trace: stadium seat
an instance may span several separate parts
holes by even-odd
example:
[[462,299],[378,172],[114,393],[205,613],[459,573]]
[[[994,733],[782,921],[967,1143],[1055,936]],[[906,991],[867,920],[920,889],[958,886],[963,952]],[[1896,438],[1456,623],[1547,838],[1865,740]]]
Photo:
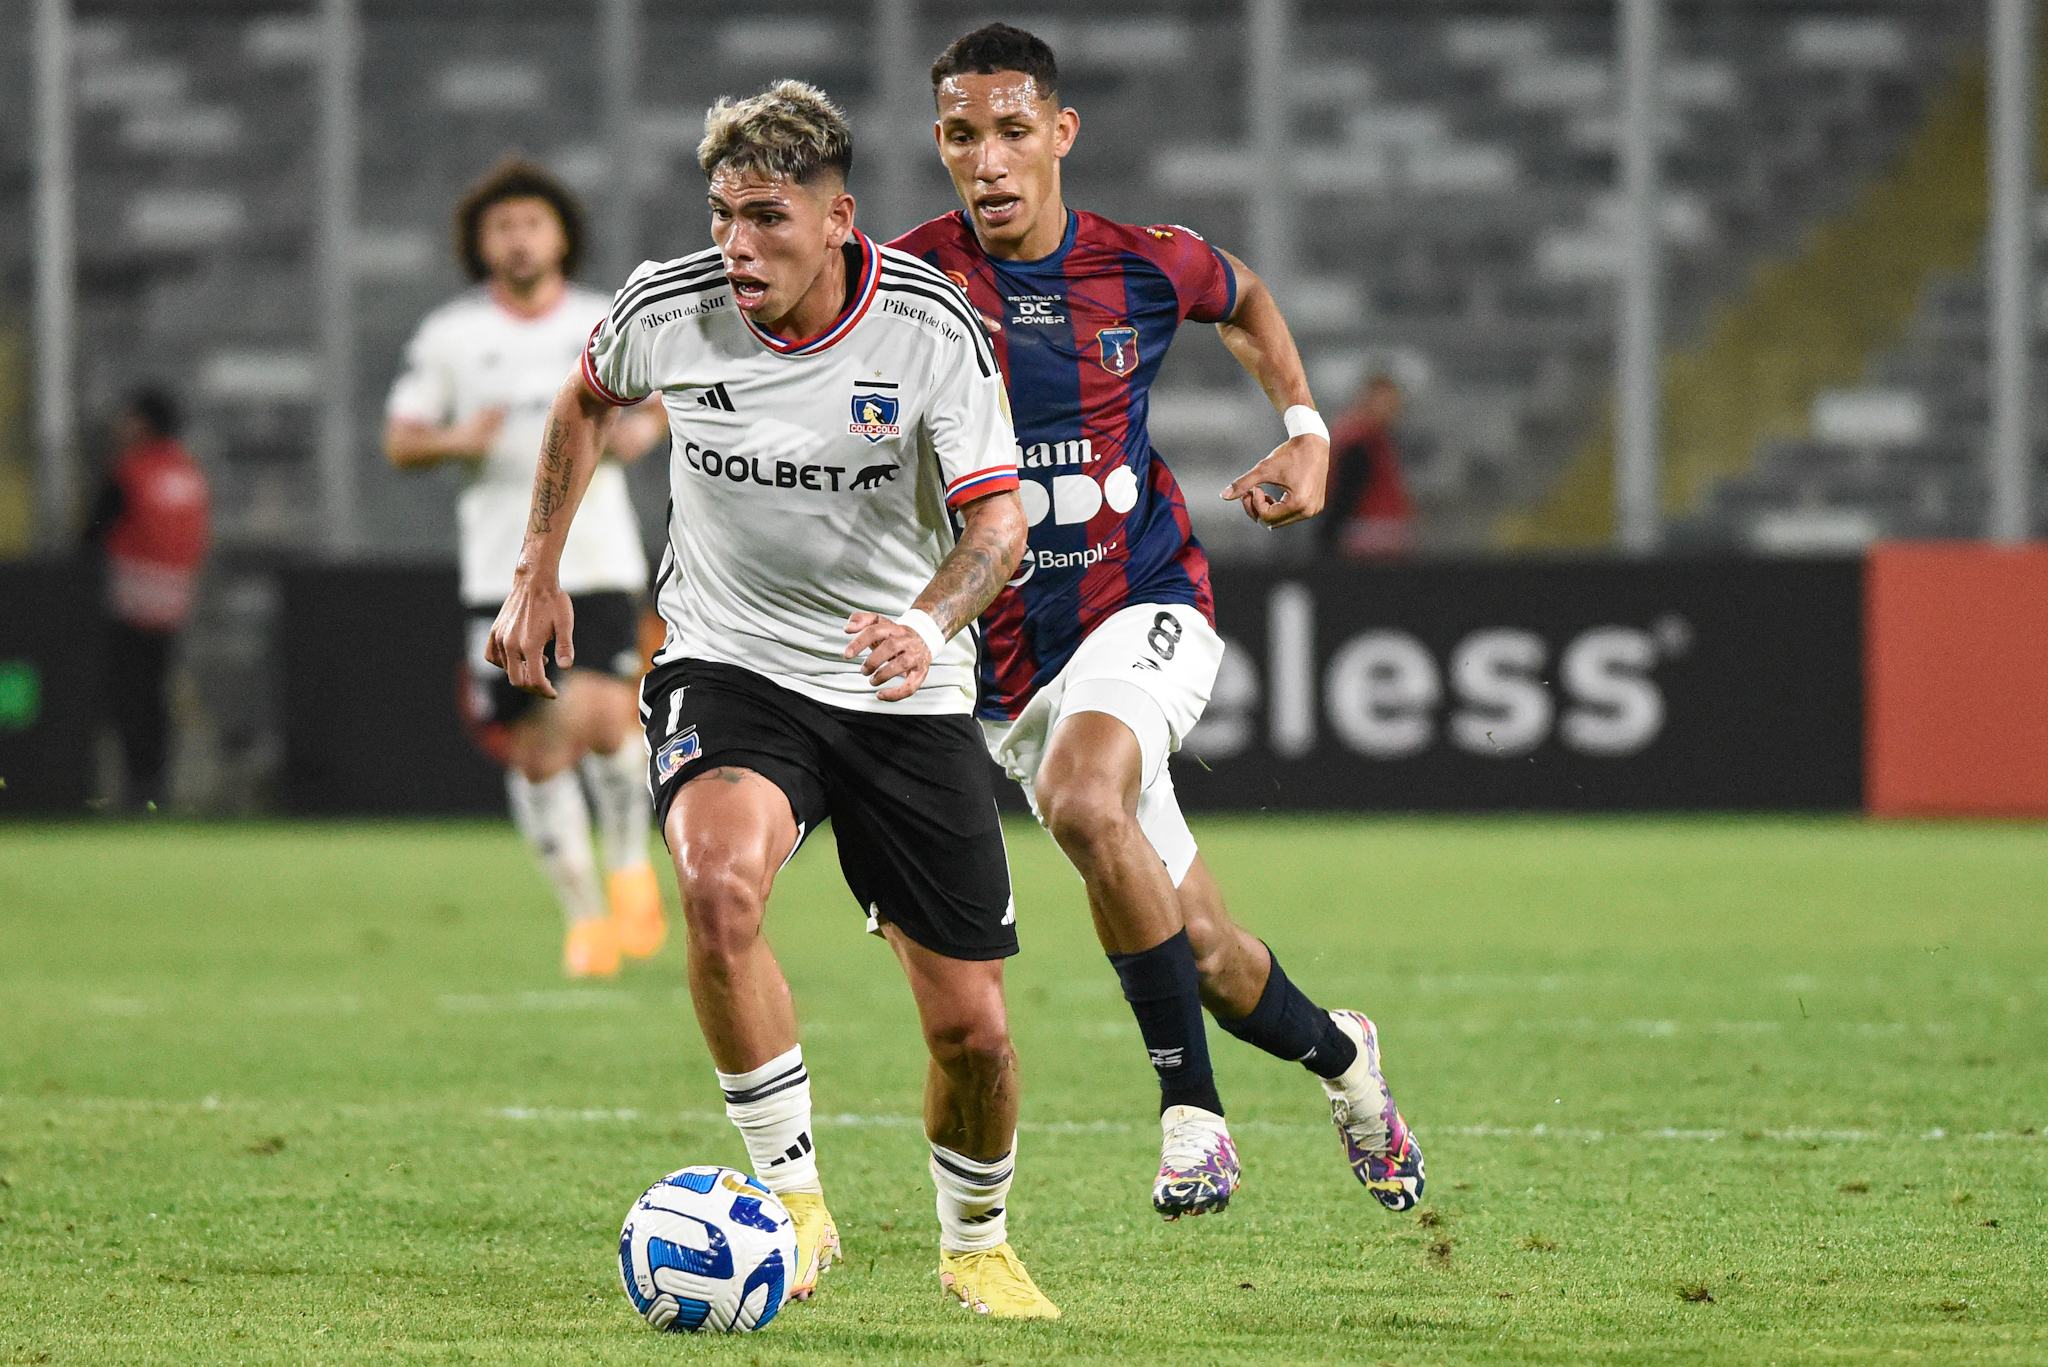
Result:
[[[1298,6],[1291,180],[1315,211],[1301,215],[1295,314],[1308,360],[1402,353],[1420,358],[1430,386],[1407,411],[1407,444],[1436,451],[1434,499],[1534,498],[1598,418],[1610,378],[1615,236],[1615,37],[1610,13],[1566,8],[1536,15]],[[281,445],[311,428],[295,361],[318,351],[311,290],[319,21],[236,6],[171,14],[138,0],[112,0],[78,25],[80,220],[112,227],[82,239],[84,352],[107,358],[114,387],[148,374],[194,390],[201,450],[259,452],[248,478],[229,460],[216,481],[225,538],[236,539],[257,474],[275,488]],[[1905,6],[1863,14],[1670,12],[1664,72],[1668,314],[1673,337],[1692,335],[1765,257],[1823,218],[1904,139],[1952,53],[1977,37],[1967,7]],[[605,191],[611,156],[600,140],[596,27],[585,10],[540,7],[494,17],[487,40],[444,10],[369,9],[363,35],[357,376],[365,527],[381,555],[433,555],[446,537],[445,489],[397,482],[375,460],[374,414],[413,321],[462,282],[444,247],[448,203],[475,173],[515,146],[545,156],[583,190]],[[1195,0],[1168,10],[1027,17],[1059,48],[1088,131],[1066,167],[1071,199],[1122,218],[1187,222],[1233,250],[1248,252],[1242,4]],[[669,255],[694,241],[673,212],[695,192],[690,157],[709,98],[784,73],[821,81],[860,115],[863,139],[896,139],[909,179],[860,189],[864,217],[890,228],[951,206],[922,121],[893,127],[867,25],[822,0],[760,16],[650,7],[643,24],[648,51],[691,50],[700,60],[643,67],[636,194],[643,205],[636,254]],[[1982,283],[1970,272],[1944,282],[1893,357],[1874,360],[1869,383],[1921,393],[1933,432],[1983,424]],[[1245,425],[1187,425],[1166,452],[1192,479],[1225,470],[1267,434],[1256,405],[1236,411]],[[1220,349],[1189,339],[1169,360],[1168,387],[1234,392],[1237,371]],[[1964,508],[1967,498],[1921,498],[1950,448],[1915,444],[1914,506]],[[936,50],[954,21],[927,11],[917,21],[918,54]],[[4,263],[25,270],[28,233],[0,234]],[[0,171],[23,174],[25,146],[7,142]]]

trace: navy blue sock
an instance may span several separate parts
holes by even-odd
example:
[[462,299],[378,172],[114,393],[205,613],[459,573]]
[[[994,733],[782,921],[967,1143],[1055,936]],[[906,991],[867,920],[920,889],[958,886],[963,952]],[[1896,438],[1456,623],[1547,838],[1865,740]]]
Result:
[[1273,1055],[1300,1063],[1319,1076],[1329,1080],[1340,1076],[1356,1060],[1357,1044],[1289,979],[1268,947],[1271,964],[1267,983],[1256,1006],[1247,1016],[1229,1021],[1218,1016],[1217,1024],[1230,1034]]
[[1125,997],[1132,1010],[1161,1085],[1161,1112],[1174,1105],[1193,1105],[1220,1115],[1224,1112],[1215,1086],[1207,1045],[1198,970],[1184,929],[1158,945],[1138,953],[1108,956],[1120,979]]

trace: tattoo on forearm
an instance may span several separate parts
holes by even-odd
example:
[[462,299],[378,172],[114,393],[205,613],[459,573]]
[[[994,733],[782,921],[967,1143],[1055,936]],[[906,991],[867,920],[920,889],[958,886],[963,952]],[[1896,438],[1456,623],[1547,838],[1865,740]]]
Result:
[[985,610],[1003,586],[1002,554],[998,535],[990,529],[970,526],[939,566],[919,603],[949,636],[964,628]]
[[543,442],[537,474],[529,527],[529,535],[545,535],[550,531],[553,516],[566,504],[572,480],[573,462],[566,457],[567,433],[558,419],[551,414]]

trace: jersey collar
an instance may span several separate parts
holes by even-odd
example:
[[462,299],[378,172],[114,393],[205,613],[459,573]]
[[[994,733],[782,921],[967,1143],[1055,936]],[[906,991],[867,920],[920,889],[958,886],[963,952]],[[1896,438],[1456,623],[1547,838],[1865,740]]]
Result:
[[954,214],[975,251],[996,267],[1012,271],[1031,271],[1058,267],[1073,248],[1078,237],[1079,213],[1071,208],[1067,212],[1067,226],[1059,246],[1047,256],[1029,260],[1018,260],[993,257],[982,247],[965,210],[955,210]]
[[862,257],[859,272],[859,284],[852,297],[835,320],[823,331],[810,338],[792,341],[778,337],[759,327],[742,311],[740,317],[758,341],[778,354],[794,356],[814,354],[829,348],[848,334],[866,313],[878,289],[880,266],[879,248],[857,228],[852,235]]

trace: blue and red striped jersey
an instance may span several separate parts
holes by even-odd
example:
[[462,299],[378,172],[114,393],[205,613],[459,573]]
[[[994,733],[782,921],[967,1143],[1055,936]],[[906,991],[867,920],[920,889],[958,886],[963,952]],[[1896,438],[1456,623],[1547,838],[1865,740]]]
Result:
[[931,262],[964,288],[978,311],[1003,325],[993,343],[1008,386],[1018,443],[1020,492],[1030,524],[1029,549],[1018,573],[984,615],[977,715],[990,719],[1015,719],[1041,686],[1056,676],[1095,625],[1126,606],[1154,602],[1192,605],[1214,622],[1208,560],[1193,533],[1181,489],[1150,443],[1147,426],[1149,390],[1181,320],[1220,322],[1235,308],[1237,281],[1227,261],[1198,234],[1180,226],[1132,226],[1084,212],[1070,212],[1065,238],[1054,253],[1034,261],[1000,260],[984,254],[964,214],[956,211],[915,228],[888,245]]

